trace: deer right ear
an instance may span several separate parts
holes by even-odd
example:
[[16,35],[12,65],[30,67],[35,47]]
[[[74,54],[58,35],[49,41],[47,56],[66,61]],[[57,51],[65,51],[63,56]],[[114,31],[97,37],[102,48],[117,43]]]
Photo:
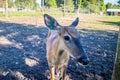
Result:
[[79,22],[79,18],[77,17],[70,26],[72,27],[76,27],[77,26]]
[[56,30],[60,28],[60,27],[57,21],[52,17],[47,14],[44,14],[44,21],[47,27],[52,30]]

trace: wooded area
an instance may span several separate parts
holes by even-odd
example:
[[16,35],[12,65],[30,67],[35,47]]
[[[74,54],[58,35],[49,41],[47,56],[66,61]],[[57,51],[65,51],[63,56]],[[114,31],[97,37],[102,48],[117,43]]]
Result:
[[[66,8],[64,9],[72,11],[74,12],[76,10],[90,10],[90,12],[96,13],[100,12],[104,12],[106,9],[111,8],[120,8],[120,5],[115,5],[117,4],[111,5],[113,4],[109,3],[105,5],[103,0],[41,0],[41,2],[39,5],[36,0],[0,0],[0,3],[4,3],[2,4],[0,4],[0,7],[5,7],[6,5],[6,1],[7,3],[9,8],[25,8],[34,9],[46,7],[47,8],[63,8],[61,9]],[[118,2],[118,4],[120,4],[120,0]]]

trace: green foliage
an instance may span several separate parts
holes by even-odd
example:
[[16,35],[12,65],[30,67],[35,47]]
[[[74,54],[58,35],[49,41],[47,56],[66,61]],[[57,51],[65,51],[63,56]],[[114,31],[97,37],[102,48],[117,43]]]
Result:
[[21,7],[24,8],[26,4],[24,0],[15,0],[15,4],[17,7]]
[[112,8],[116,9],[120,9],[120,5],[112,5]]
[[88,4],[90,12],[99,12],[98,9],[99,11],[99,6],[95,6],[97,5],[96,0],[90,0],[90,2]]
[[100,12],[104,12],[106,9],[106,7],[103,0],[90,0],[88,4],[89,4],[89,6],[90,12],[99,13]]
[[79,0],[78,3],[78,8],[81,8],[82,4],[81,6],[82,3],[82,0]]
[[[103,12],[107,9],[112,8],[116,9],[120,8],[120,0],[118,0],[118,3],[119,5],[114,4],[113,6],[111,3],[108,3],[105,5],[103,0],[46,0],[42,0],[45,2],[44,5],[45,6],[53,8],[60,7],[62,7],[63,9],[64,5],[64,1],[65,1],[65,10],[68,11],[73,11],[73,9],[74,9],[78,10],[76,9],[88,11],[95,13]],[[15,7],[20,8],[33,9],[37,9],[35,10],[39,9],[39,4],[35,2],[37,1],[35,0],[8,0],[8,7],[10,8]],[[3,5],[3,4],[2,0],[0,0],[0,7],[4,6]],[[16,2],[13,2],[14,1]]]
[[65,8],[68,10],[73,10],[74,9],[73,0],[65,0]]
[[89,8],[90,12],[95,12],[93,13],[98,12],[99,12],[99,6],[94,5],[96,4],[90,4],[89,2]]
[[97,1],[95,0],[90,0],[91,5],[92,4],[96,4]]
[[106,9],[111,9],[109,8],[115,9],[119,9],[120,7],[120,5],[115,5],[117,4],[112,5],[111,3],[107,3],[106,5]]
[[46,6],[54,8],[57,7],[56,0],[46,0],[45,5],[46,3]]
[[4,17],[5,15],[6,14],[0,13],[0,17]]
[[57,6],[58,7],[62,7],[64,3],[64,0],[56,0]]
[[83,9],[87,8],[89,3],[88,2],[87,0],[82,0],[82,7]]
[[37,3],[36,4],[36,0],[15,0],[15,4],[17,7],[24,8],[28,8],[35,9],[33,8],[39,7]]
[[13,0],[8,0],[8,6],[9,8],[14,7],[14,4]]
[[1,0],[0,1],[0,7],[4,6],[3,5],[3,1]]
[[118,1],[119,7],[120,5],[120,0]]
[[102,11],[102,12],[106,10],[106,7],[103,1],[104,0],[101,0],[100,3],[100,11]]
[[76,0],[77,2],[76,6],[77,6],[78,9],[81,9],[82,7],[82,0]]
[[[19,16],[42,16],[43,15],[42,12],[13,12],[11,13],[12,12],[8,13],[8,17]],[[1,13],[0,12],[0,17],[5,17],[5,14]]]
[[106,6],[107,10],[108,9],[112,7],[112,4],[111,3],[107,3]]
[[52,7],[64,7],[64,1],[65,1],[65,9],[68,10],[73,10],[74,9],[73,0],[50,0],[45,0],[45,6]]

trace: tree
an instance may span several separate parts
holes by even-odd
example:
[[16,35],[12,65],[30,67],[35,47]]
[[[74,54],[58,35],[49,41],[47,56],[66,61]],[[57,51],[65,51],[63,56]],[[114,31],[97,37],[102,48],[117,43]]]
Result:
[[0,0],[0,7],[3,7],[3,2],[4,1]]
[[73,0],[65,0],[65,8],[70,11],[71,10],[73,10],[74,9]]
[[95,12],[93,13],[99,12],[99,7],[98,9],[99,5],[98,7],[99,3],[95,0],[90,0],[88,4],[90,12]]
[[56,0],[57,6],[58,7],[63,7],[64,1],[65,0]]
[[8,17],[8,0],[3,0],[3,6],[5,9],[5,16]]
[[88,7],[88,1],[86,0],[82,0],[82,8],[85,9]]
[[116,4],[112,5],[112,8],[115,9],[119,9],[120,7],[120,5],[117,5]]
[[15,0],[15,3],[17,7],[24,8],[29,8],[33,9],[36,8],[37,2],[36,4],[36,0]]
[[82,8],[82,0],[73,0],[74,5],[74,9],[75,13],[77,9],[78,10]]
[[82,7],[82,0],[77,0],[78,4],[77,5],[78,9],[81,9]]
[[46,0],[45,5],[49,7],[53,7],[53,8],[57,7],[56,0]]
[[106,5],[106,9],[110,9],[112,6],[112,4],[111,3],[107,3]]
[[95,0],[90,0],[89,2],[92,4],[96,4],[98,2]]
[[106,9],[106,7],[103,1],[104,0],[100,0],[100,11],[104,12]]
[[13,0],[8,0],[8,6],[9,8],[14,7],[14,4]]
[[120,7],[120,0],[117,2],[119,5]]

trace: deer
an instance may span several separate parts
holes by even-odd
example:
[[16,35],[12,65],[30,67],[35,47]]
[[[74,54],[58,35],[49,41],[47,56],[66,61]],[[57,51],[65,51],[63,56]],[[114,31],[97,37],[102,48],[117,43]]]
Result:
[[61,76],[62,80],[65,80],[66,70],[68,64],[69,58],[70,56],[74,58],[77,62],[83,65],[87,65],[89,63],[89,59],[87,53],[86,54],[82,47],[80,40],[80,34],[75,27],[77,26],[79,22],[79,18],[78,17],[73,21],[71,25],[67,26],[63,26],[59,24],[55,18],[47,14],[44,14],[44,21],[48,29],[49,29],[47,38],[46,43],[46,56],[48,64],[50,71],[50,76],[51,80],[55,80],[55,69],[60,68],[61,68]]

